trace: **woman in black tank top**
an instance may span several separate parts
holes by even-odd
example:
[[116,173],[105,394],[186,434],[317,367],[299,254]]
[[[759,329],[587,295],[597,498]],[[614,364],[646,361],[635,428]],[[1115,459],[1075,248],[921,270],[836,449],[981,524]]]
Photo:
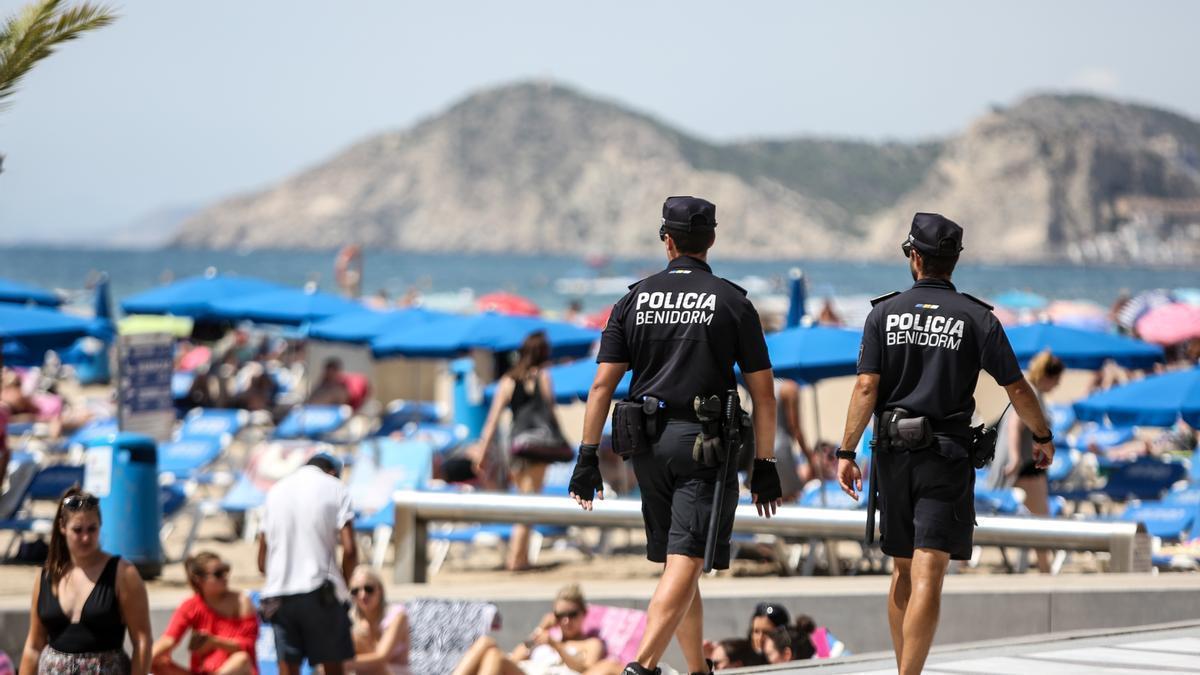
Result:
[[[100,510],[97,498],[77,488],[70,488],[60,502],[51,535],[48,557],[38,583],[34,589],[30,628],[23,653],[20,672],[47,675],[89,675],[93,673],[145,675],[149,670],[151,639],[147,597],[144,584],[133,567],[116,556],[107,555],[99,547]],[[133,659],[124,653],[123,647],[127,630],[134,647]]]
[[[515,414],[536,397],[544,397],[552,411],[553,407],[552,383],[544,367],[549,364],[550,346],[544,332],[536,331],[525,338],[519,350],[517,363],[501,377],[497,384],[490,410],[479,440],[467,451],[476,465],[477,476],[488,473],[488,449],[494,438],[502,411],[507,407]],[[509,458],[510,481],[522,493],[537,493],[542,490],[548,463]],[[509,553],[506,568],[510,570],[529,569],[528,555],[529,529],[527,525],[514,525],[508,548]]]

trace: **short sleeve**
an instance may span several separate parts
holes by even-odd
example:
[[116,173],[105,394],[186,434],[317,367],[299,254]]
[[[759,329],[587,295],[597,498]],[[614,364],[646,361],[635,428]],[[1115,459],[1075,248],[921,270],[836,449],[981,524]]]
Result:
[[738,323],[737,348],[737,363],[743,373],[752,373],[771,368],[771,364],[760,319],[755,307],[747,300],[744,304]]
[[631,360],[628,347],[627,337],[625,333],[623,322],[632,293],[629,293],[615,304],[611,313],[607,324],[602,334],[599,349],[597,355],[597,363],[627,363]]
[[355,514],[350,494],[344,485],[338,485],[338,509],[337,520],[339,529],[343,527],[354,520]]
[[989,314],[990,322],[990,327],[981,345],[980,363],[983,369],[991,375],[1000,386],[1006,386],[1014,383],[1021,379],[1023,375],[1016,357],[1001,324],[994,316]]
[[196,617],[195,608],[196,610],[195,597],[194,595],[183,602],[175,611],[172,615],[167,627],[163,634],[178,643],[185,633],[193,626]]
[[880,340],[879,319],[881,311],[877,306],[869,314],[864,325],[859,351],[857,369],[857,374],[878,374],[882,372],[882,352]]

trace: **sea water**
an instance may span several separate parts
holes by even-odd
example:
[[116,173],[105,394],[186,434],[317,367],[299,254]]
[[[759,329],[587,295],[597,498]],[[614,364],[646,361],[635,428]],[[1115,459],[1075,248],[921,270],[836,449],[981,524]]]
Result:
[[[653,257],[585,262],[581,257],[558,255],[467,255],[400,252],[368,252],[364,257],[362,292],[365,296],[384,290],[394,301],[412,290],[427,298],[451,295],[465,297],[501,290],[524,295],[549,312],[561,312],[573,300],[581,301],[584,311],[600,309],[619,297],[625,283],[662,269],[665,259]],[[92,274],[108,272],[114,301],[171,280],[203,273],[210,267],[222,273],[254,276],[297,287],[313,281],[323,290],[338,293],[334,277],[334,252],[291,251],[113,250],[37,247],[0,247],[0,276],[53,289],[82,289]],[[1048,265],[991,265],[967,257],[961,261],[954,277],[958,289],[986,298],[1014,289],[1031,291],[1050,298],[1091,300],[1107,307],[1124,289],[1133,292],[1155,288],[1200,287],[1200,271],[1195,267],[1150,268],[1146,267]],[[786,295],[789,270],[797,268],[804,271],[810,302],[837,297],[840,306],[846,298],[863,299],[912,284],[906,261],[899,253],[890,261],[766,260],[733,260],[722,258],[718,247],[710,259],[716,273],[746,286],[753,298]]]

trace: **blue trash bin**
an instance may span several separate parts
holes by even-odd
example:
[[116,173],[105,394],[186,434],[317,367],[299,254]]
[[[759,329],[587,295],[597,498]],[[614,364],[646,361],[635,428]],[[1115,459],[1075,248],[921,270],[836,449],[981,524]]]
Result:
[[475,364],[471,358],[461,358],[451,362],[450,367],[454,377],[454,390],[453,421],[466,427],[468,431],[467,439],[478,439],[485,423],[488,411],[485,402],[482,388],[475,373]]
[[161,509],[157,467],[157,448],[154,440],[146,436],[130,433],[118,433],[91,440],[86,444],[84,488],[98,497],[103,521],[100,539],[101,547],[108,553],[119,555],[135,565],[144,578],[160,577],[163,563],[160,537]]

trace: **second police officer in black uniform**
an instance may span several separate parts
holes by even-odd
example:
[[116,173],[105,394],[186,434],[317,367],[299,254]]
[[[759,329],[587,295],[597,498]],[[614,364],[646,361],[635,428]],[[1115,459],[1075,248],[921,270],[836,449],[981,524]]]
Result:
[[[613,415],[613,448],[632,460],[641,493],[649,559],[666,565],[648,609],[647,626],[635,660],[624,669],[627,675],[653,674],[673,635],[677,635],[690,672],[710,672],[702,651],[703,610],[698,586],[719,470],[713,448],[721,431],[711,426],[728,391],[736,387],[734,364],[740,367],[753,403],[754,466],[750,487],[760,515],[771,517],[780,501],[780,483],[774,464],[775,407],[772,371],[758,314],[742,289],[714,275],[705,258],[715,238],[715,206],[706,200],[683,195],[665,200],[659,233],[669,261],[666,269],[631,286],[629,293],[617,302],[601,339],[597,373],[588,397],[579,458],[570,485],[571,495],[586,509],[591,509],[594,491],[604,498],[596,454],[613,393],[627,369],[633,372],[629,399],[618,403]],[[716,535],[714,568],[727,569],[737,493],[736,471],[729,471]]]
[[895,558],[888,607],[889,626],[900,674],[921,672],[937,627],[942,581],[950,560],[968,560],[971,556],[974,519],[974,394],[980,370],[988,372],[1006,391],[1016,411],[1034,435],[1037,466],[1048,467],[1054,455],[1050,427],[1033,391],[1023,375],[1002,327],[988,305],[956,289],[950,279],[962,248],[962,227],[939,214],[917,213],[902,247],[915,282],[911,289],[878,297],[865,323],[858,364],[858,377],[849,406],[838,470],[840,487],[857,500],[863,480],[853,452],[873,414],[876,420],[870,489],[878,493],[882,552]]

